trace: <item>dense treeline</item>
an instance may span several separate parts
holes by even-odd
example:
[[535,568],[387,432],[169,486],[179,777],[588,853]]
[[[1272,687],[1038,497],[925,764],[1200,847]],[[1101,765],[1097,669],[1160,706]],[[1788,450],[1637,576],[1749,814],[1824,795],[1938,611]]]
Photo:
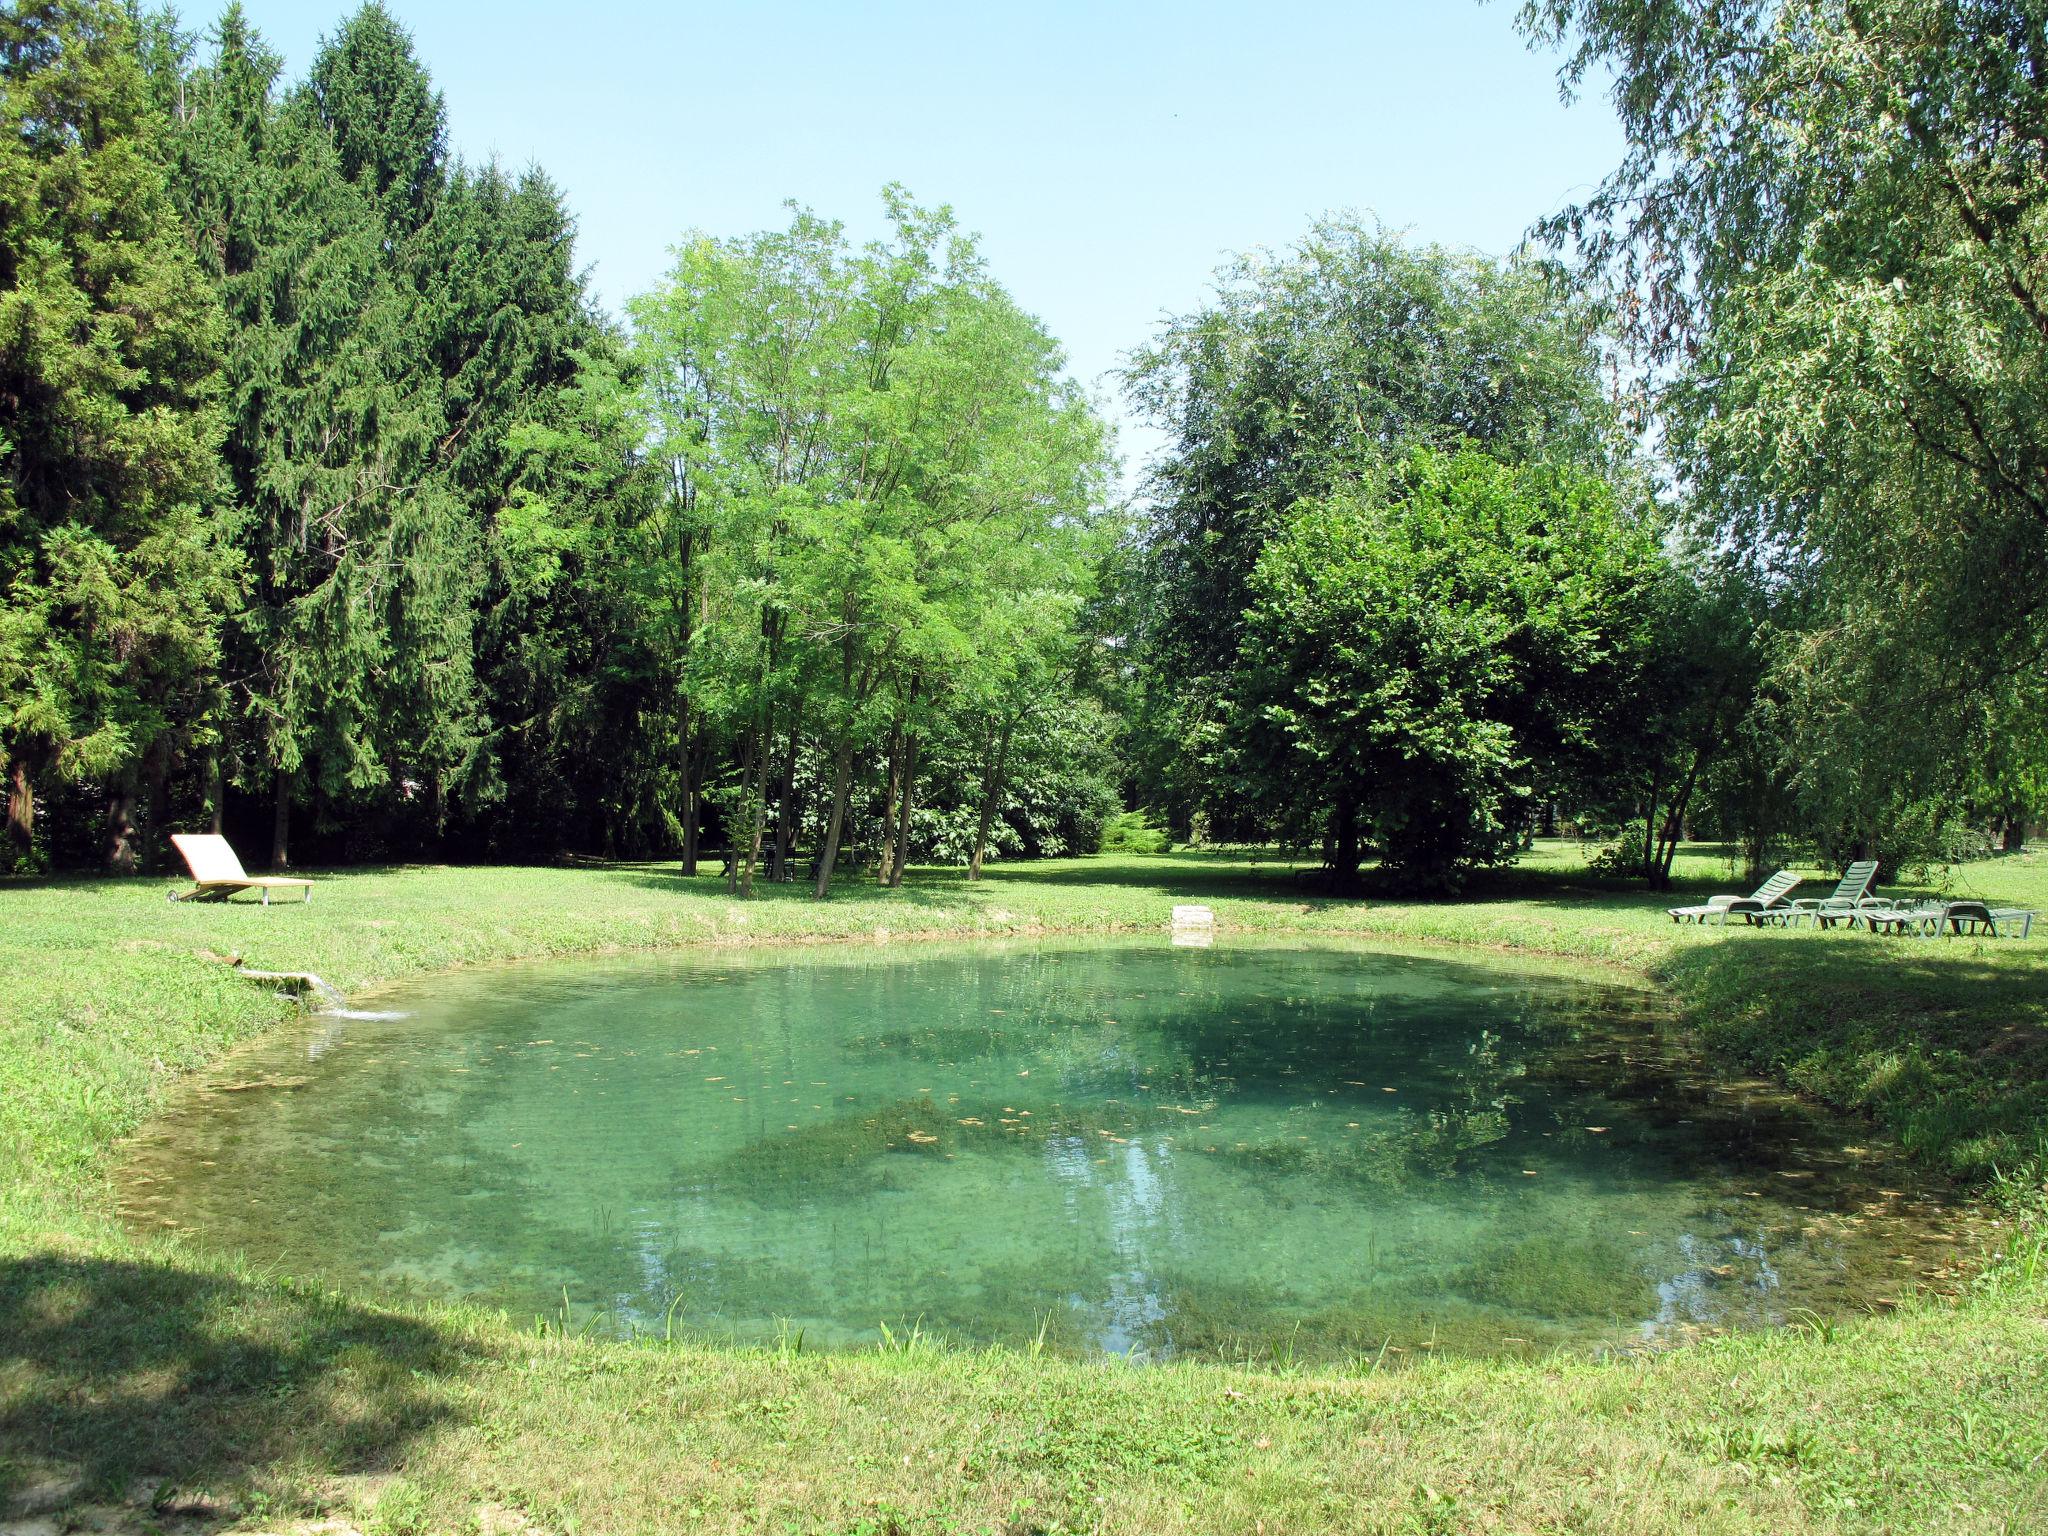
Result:
[[1993,839],[2016,845],[2048,796],[2048,5],[1993,0],[1529,0],[1521,24],[1567,52],[1565,87],[1607,70],[1629,151],[1597,193],[1536,230],[1560,262],[1485,263],[1331,223],[1291,252],[1227,269],[1209,306],[1172,324],[1134,367],[1137,395],[1174,444],[1153,478],[1158,512],[1132,562],[1140,577],[1130,731],[1137,792],[1187,833],[1319,839],[1341,875],[1367,845],[1410,879],[1441,886],[1509,854],[1528,829],[1562,813],[1613,842],[1612,865],[1663,881],[1679,836],[1700,831],[1736,838],[1758,868],[1798,844],[1893,865],[1940,862]]
[[1573,46],[1565,83],[1606,67],[1630,150],[1610,181],[1504,261],[1447,250],[1332,217],[1287,250],[1241,259],[1129,360],[1129,396],[1167,436],[1136,519],[1114,507],[1108,437],[1043,326],[1019,309],[949,214],[885,191],[886,237],[863,246],[808,211],[748,238],[685,237],[667,276],[615,321],[585,291],[563,195],[546,177],[453,158],[443,104],[402,26],[374,2],[340,23],[296,82],[233,6],[201,37],[102,0],[17,0],[0,13],[0,730],[14,867],[151,865],[169,829],[220,825],[273,862],[388,856],[718,855],[734,891],[865,867],[894,884],[911,861],[1057,853],[1164,835],[1318,849],[1331,874],[1447,890],[1512,857],[1546,823],[1602,836],[1613,868],[1664,883],[1681,837],[1723,834],[1761,866],[1793,843],[1912,864],[2023,833],[2048,796],[2048,319],[2048,8],[1925,0],[1554,0],[1522,7],[1531,34]]
[[1016,308],[948,217],[889,193],[892,238],[862,251],[809,214],[750,242],[687,241],[672,278],[638,304],[631,337],[595,307],[573,262],[573,220],[546,176],[451,158],[443,103],[400,24],[375,3],[343,21],[296,84],[233,6],[202,41],[165,13],[140,18],[92,0],[33,0],[5,14],[5,505],[0,511],[0,715],[13,861],[133,868],[160,858],[168,829],[223,824],[272,860],[413,854],[696,853],[703,838],[734,850],[732,881],[791,877],[802,846],[822,894],[842,844],[873,852],[893,880],[908,859],[1087,848],[1116,804],[1081,619],[1099,558],[1107,440],[1042,328]]
[[1749,736],[1785,746],[1785,792],[1753,805],[1760,832],[1808,829],[1832,850],[1944,854],[1972,824],[2016,839],[2043,807],[2048,659],[2048,42],[2048,7],[2039,0],[1778,0],[1732,8],[1704,0],[1546,0],[1523,7],[1532,31],[1577,45],[1566,82],[1606,67],[1630,148],[1622,165],[1584,206],[1566,211],[1542,231],[1576,258],[1581,280],[1614,297],[1617,339],[1644,373],[1695,528],[1706,529],[1770,606],[1771,663]]

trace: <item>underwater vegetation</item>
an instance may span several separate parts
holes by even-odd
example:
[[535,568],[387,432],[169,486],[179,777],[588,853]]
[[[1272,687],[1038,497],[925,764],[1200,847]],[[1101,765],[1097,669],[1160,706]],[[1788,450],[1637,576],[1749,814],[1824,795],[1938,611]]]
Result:
[[459,1298],[598,1331],[848,1347],[895,1339],[1024,1345],[1041,1352],[1271,1361],[1639,1343],[1659,1330],[1848,1305],[1896,1275],[1861,1262],[1870,1240],[1913,1252],[1917,1212],[1892,1210],[1826,1241],[1808,1238],[1818,1207],[1853,1202],[1869,1174],[1778,1098],[1693,1091],[1624,993],[1559,976],[1326,947],[1231,951],[1072,943],[1006,953],[794,956],[678,980],[673,965],[619,962],[431,984],[404,998],[409,1019],[354,1021],[312,1061],[283,1038],[248,1054],[138,1143],[127,1186],[129,1218],[239,1246],[296,1274],[329,1276],[399,1294]]

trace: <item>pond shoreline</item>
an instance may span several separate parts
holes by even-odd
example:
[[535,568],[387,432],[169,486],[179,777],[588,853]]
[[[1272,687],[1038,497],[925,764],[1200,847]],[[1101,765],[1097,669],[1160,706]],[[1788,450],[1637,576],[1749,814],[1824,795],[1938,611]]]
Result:
[[[559,960],[595,960],[703,952],[909,946],[973,946],[1060,938],[1170,936],[1167,923],[1119,922],[1090,925],[1025,924],[995,928],[932,928],[809,936],[801,934],[752,935],[734,934],[640,945],[608,945],[544,954],[510,954],[365,981],[349,992],[350,1001],[377,1002],[388,989],[437,977],[546,964]],[[1656,989],[1662,984],[1656,974],[1642,965],[1508,943],[1475,941],[1435,935],[1398,935],[1372,927],[1319,927],[1309,930],[1217,924],[1212,931],[1218,940],[1285,942],[1290,937],[1345,940],[1382,947],[1391,953],[1443,954],[1469,952],[1526,958],[1542,964],[1588,966],[1600,971],[1611,984]]]
[[[237,1048],[130,1139],[118,1187],[131,1232],[187,1234],[204,1251],[246,1251],[368,1297],[493,1303],[530,1317],[570,1294],[577,1320],[626,1337],[655,1325],[756,1340],[799,1317],[813,1340],[873,1348],[877,1317],[968,1347],[1017,1338],[1022,1317],[1071,1356],[1259,1358],[1284,1334],[1304,1361],[1349,1358],[1359,1338],[1470,1356],[1655,1348],[1812,1309],[1831,1316],[1914,1288],[1894,1259],[1955,1222],[1948,1192],[1870,1130],[1758,1078],[1728,1079],[1673,1029],[1658,992],[1543,955],[1315,934],[1239,934],[1196,948],[1128,932],[892,945],[689,947],[437,972],[383,989],[384,1013],[319,1011]],[[928,1280],[880,1281],[871,1255],[908,1247],[946,1256]],[[607,1135],[586,1140],[576,1103],[604,1111]],[[824,1227],[848,1233],[846,1249],[811,1240]],[[624,1265],[618,1222],[637,1233]]]
[[[1,1502],[52,1468],[105,1489],[147,1472],[277,1511],[367,1513],[357,1473],[399,1470],[378,1521],[426,1531],[475,1522],[479,1500],[523,1509],[538,1529],[672,1527],[690,1508],[783,1510],[800,1522],[850,1530],[884,1507],[909,1531],[1000,1524],[1027,1501],[1041,1529],[1243,1530],[1291,1511],[1291,1529],[1336,1525],[1315,1489],[1341,1486],[1349,1511],[1410,1509],[1422,1483],[1525,1523],[1562,1521],[1587,1530],[1989,1529],[1956,1508],[2020,1509],[2048,1438],[2037,1415],[2048,1266],[2005,1263],[1950,1300],[1913,1301],[1886,1315],[1694,1345],[1643,1364],[1422,1362],[1390,1376],[1391,1358],[1345,1370],[1176,1364],[1137,1382],[1024,1353],[928,1350],[834,1357],[545,1339],[464,1308],[383,1307],[120,1235],[106,1216],[108,1154],[172,1082],[291,1017],[288,1007],[193,951],[240,949],[253,965],[318,971],[355,997],[370,985],[510,959],[807,943],[939,942],[1163,931],[1171,901],[1205,901],[1229,934],[1328,934],[1443,952],[1475,947],[1627,975],[1673,992],[1706,1051],[1828,1103],[1872,1114],[1931,1166],[1985,1182],[1986,1162],[2017,1167],[2046,1078],[2028,1052],[2046,994],[2039,946],[1874,947],[1863,940],[1674,933],[1655,897],[1566,886],[1541,868],[1489,895],[1438,907],[1376,902],[1369,919],[1238,860],[1091,860],[878,896],[855,889],[820,907],[767,897],[745,908],[697,884],[629,871],[413,870],[327,876],[311,923],[278,924],[301,909],[169,908],[154,884],[99,882],[0,890],[15,924],[0,946],[0,1148],[20,1170],[0,1191],[0,1335],[50,1344],[0,1347]],[[1715,1424],[1801,1425],[1797,1460],[1776,1456],[1773,1482]],[[1594,1499],[1582,1469],[1587,1446],[1663,1473]],[[1939,1428],[1960,1392],[2006,1429],[2008,1455]],[[134,1396],[133,1383],[182,1359],[208,1386],[173,1398]],[[678,1461],[649,1405],[699,1403],[675,1422],[699,1451]],[[1914,1444],[1910,1478],[1887,1472],[1852,1447]],[[2014,1233],[2025,1202],[2007,1183],[1991,1233]],[[712,1407],[773,1400],[791,1405],[760,1421]],[[1900,1040],[1926,1043],[1910,1072],[1895,1070]],[[1717,870],[1700,864],[1688,888],[1712,889]],[[293,1360],[280,1396],[272,1360]]]

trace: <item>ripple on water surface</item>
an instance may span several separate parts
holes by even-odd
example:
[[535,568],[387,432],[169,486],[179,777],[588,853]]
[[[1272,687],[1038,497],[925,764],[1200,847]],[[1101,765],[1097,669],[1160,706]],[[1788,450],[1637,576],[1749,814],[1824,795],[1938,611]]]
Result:
[[1519,1351],[1561,1344],[1636,1346],[1895,1299],[1944,1253],[1943,1212],[1848,1126],[1757,1083],[1717,1084],[1656,1032],[1654,996],[1564,972],[1333,945],[1169,947],[1164,941],[641,958],[474,971],[388,991],[380,1017],[311,1021],[232,1056],[137,1139],[125,1181],[127,1217],[306,1276],[542,1314],[602,1315],[620,1327],[690,1327],[748,1339],[802,1332],[809,1347],[856,1343],[912,1326],[956,1340],[1032,1340],[1079,1351],[1302,1358],[1393,1350]]

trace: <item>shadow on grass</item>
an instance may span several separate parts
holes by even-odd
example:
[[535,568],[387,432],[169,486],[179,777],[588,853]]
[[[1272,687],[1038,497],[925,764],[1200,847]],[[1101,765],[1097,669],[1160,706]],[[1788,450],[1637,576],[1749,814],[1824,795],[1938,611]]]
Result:
[[452,1382],[475,1352],[440,1329],[329,1297],[154,1264],[56,1255],[0,1260],[0,1508],[34,1475],[83,1482],[82,1495],[117,1496],[138,1480],[163,1480],[183,1490],[258,1483],[288,1463],[293,1477],[373,1472],[394,1466],[417,1435],[458,1415]]
[[[980,881],[970,881],[963,867],[913,865],[902,887],[886,891],[876,883],[873,868],[844,868],[835,876],[831,899],[880,898],[914,908],[968,912],[1000,899],[1005,885],[1014,882],[1053,887],[1154,891],[1164,899],[1200,895],[1305,899],[1326,896],[1284,862],[1270,858],[1255,864],[1241,857],[1205,853],[1008,862],[987,866]],[[575,866],[642,889],[717,897],[727,895],[715,861],[708,861],[696,876],[684,876],[675,862],[647,861],[592,862]],[[807,877],[779,884],[756,878],[754,900],[812,902],[813,881]]]

